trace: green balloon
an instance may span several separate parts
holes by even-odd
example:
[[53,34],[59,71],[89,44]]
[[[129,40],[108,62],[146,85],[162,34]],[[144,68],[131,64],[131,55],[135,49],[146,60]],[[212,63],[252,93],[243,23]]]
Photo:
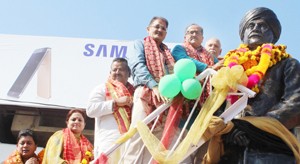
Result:
[[188,79],[182,82],[181,92],[184,97],[191,100],[197,99],[200,95],[202,90],[202,87],[199,81],[195,79]]
[[170,74],[172,75],[166,75],[160,79],[160,81],[158,87],[159,91],[161,95],[168,98],[172,98],[176,96],[180,91],[181,87],[181,83],[177,76],[174,74]]
[[174,66],[174,72],[180,80],[182,82],[187,79],[192,78],[195,76],[196,72],[196,66],[194,62],[190,59],[181,59],[177,61]]

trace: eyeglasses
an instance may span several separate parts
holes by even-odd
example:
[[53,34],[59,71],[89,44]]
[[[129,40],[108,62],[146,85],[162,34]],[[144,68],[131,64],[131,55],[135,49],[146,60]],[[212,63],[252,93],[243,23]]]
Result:
[[201,35],[203,34],[199,31],[187,31],[186,34],[191,35],[195,35],[193,34],[197,35]]
[[158,30],[159,29],[163,30],[161,31],[166,31],[168,29],[165,27],[160,25],[156,25],[154,26],[150,26],[148,27],[152,27]]

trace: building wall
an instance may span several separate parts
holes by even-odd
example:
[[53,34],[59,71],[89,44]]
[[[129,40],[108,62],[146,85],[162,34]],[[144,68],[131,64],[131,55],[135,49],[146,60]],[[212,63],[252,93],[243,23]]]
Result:
[[[58,130],[60,130],[66,127],[65,119],[69,109],[57,109],[39,108],[16,106],[8,106],[2,105],[0,108],[0,142],[4,143],[8,143],[15,144],[18,133],[21,129],[25,129],[27,128],[33,130],[38,139],[37,144],[42,147],[46,146],[47,141],[52,134]],[[94,137],[93,139],[94,133],[94,119],[87,117],[85,130],[84,131],[84,135],[93,143]]]

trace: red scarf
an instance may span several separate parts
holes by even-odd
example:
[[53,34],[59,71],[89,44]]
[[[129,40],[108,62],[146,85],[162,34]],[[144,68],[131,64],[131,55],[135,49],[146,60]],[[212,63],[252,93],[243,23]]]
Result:
[[63,129],[63,136],[64,140],[63,145],[63,159],[71,163],[76,159],[75,157],[79,155],[77,154],[81,154],[81,158],[80,161],[85,157],[85,153],[88,151],[93,152],[93,146],[89,141],[87,138],[82,135],[80,137],[80,142],[78,143],[76,138],[72,131],[68,128],[64,128],[66,129]]
[[[166,45],[162,43],[159,48],[153,38],[149,36],[145,38],[144,39],[144,44],[145,54],[146,64],[148,69],[150,73],[153,77],[156,82],[159,83],[159,81],[164,75],[168,74],[172,74],[173,72],[174,63],[175,63],[174,59],[170,52],[170,51]],[[144,101],[150,104],[150,106],[154,106],[153,105],[157,107],[161,105],[163,103],[159,102],[158,102],[156,98],[152,92],[152,90],[147,87],[144,87],[143,93],[141,97],[142,97]],[[148,116],[153,110],[153,108],[149,109],[144,109]]]
[[201,46],[199,47],[201,48],[196,49],[193,47],[187,42],[185,42],[184,45],[186,51],[188,55],[189,56],[199,61],[208,65],[208,66],[212,66],[214,65],[214,61],[211,55]]
[[[134,87],[129,83],[127,83],[126,87],[124,84],[118,81],[110,79],[108,79],[108,81],[106,83],[106,99],[109,100],[116,99],[123,96],[127,96],[131,98],[131,101],[134,91]],[[125,106],[121,107],[117,106],[114,106],[114,111],[113,113],[118,125],[120,133],[122,134],[127,132],[129,128],[131,120],[131,106]]]
[[[186,51],[188,55],[189,56],[199,61],[208,65],[208,66],[212,66],[214,65],[214,61],[212,56],[201,46],[199,47],[201,48],[196,49],[189,44],[188,42],[184,42],[184,46]],[[200,104],[202,105],[205,101],[209,95],[210,87],[209,82],[208,82],[205,87],[205,91],[203,92],[201,97],[200,100]]]

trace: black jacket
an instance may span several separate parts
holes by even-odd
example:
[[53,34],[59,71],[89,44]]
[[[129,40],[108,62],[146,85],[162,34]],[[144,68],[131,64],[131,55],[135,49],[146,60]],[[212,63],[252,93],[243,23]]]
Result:
[[248,100],[248,114],[256,116],[270,116],[275,118],[283,124],[289,129],[290,129],[300,124],[300,65],[298,60],[292,58],[288,58],[281,61],[272,67],[267,70],[266,74],[262,80],[259,86],[260,91],[255,97]]

